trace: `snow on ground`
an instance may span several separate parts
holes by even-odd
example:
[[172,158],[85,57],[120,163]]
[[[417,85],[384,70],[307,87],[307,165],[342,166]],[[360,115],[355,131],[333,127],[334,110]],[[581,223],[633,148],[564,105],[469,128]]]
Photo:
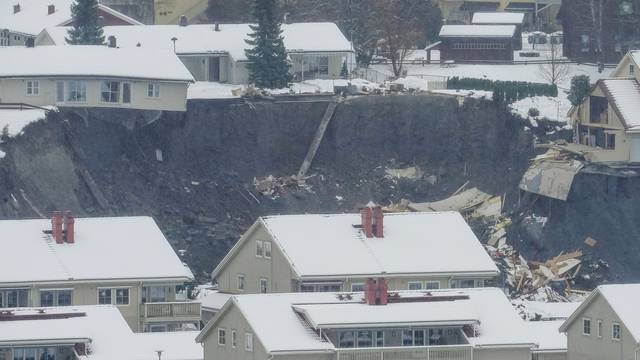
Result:
[[6,154],[6,153],[1,150],[0,151],[0,159],[1,159],[5,158]]
[[232,90],[238,89],[242,89],[246,86],[242,85],[235,85],[213,82],[206,82],[202,81],[189,85],[187,99],[201,99],[224,98],[230,98],[239,97],[239,95],[233,95]]
[[493,97],[493,91],[473,90],[447,89],[443,89],[441,90],[431,90],[431,92],[436,94],[453,95],[457,96],[470,97],[478,99],[484,98],[490,101]]
[[18,135],[23,131],[24,127],[33,122],[46,118],[46,111],[42,109],[27,109],[23,110],[13,109],[0,109],[0,131],[7,127],[9,132],[9,136],[14,137]]
[[567,115],[571,105],[570,101],[565,96],[560,96],[556,98],[545,96],[536,96],[522,99],[511,104],[510,107],[513,113],[521,116],[522,118],[531,120],[535,127],[535,119],[533,119],[528,115],[529,109],[534,108],[538,109],[539,113],[538,119],[546,118],[550,120],[565,123],[570,126]]

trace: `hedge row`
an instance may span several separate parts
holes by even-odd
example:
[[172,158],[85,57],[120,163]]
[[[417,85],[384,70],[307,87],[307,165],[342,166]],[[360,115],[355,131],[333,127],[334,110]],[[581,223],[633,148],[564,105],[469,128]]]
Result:
[[557,97],[558,90],[556,85],[535,83],[516,81],[496,81],[485,79],[464,78],[452,77],[447,80],[447,89],[467,89],[493,91],[493,97],[494,101],[501,101],[509,103],[528,97],[537,96],[546,96]]

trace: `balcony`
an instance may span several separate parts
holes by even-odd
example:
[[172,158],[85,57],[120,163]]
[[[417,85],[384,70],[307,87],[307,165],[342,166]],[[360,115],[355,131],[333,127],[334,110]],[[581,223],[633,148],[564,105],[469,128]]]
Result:
[[447,346],[400,347],[366,348],[342,349],[338,349],[337,354],[337,360],[473,360],[471,345],[449,345]]
[[200,320],[200,303],[194,302],[161,302],[157,303],[144,303],[144,315],[147,320],[168,320],[172,319],[179,320]]

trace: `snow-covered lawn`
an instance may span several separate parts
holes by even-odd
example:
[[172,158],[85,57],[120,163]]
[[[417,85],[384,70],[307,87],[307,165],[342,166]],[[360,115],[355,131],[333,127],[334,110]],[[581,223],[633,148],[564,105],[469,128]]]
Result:
[[187,99],[202,99],[225,98],[232,98],[239,97],[239,95],[233,95],[232,90],[242,89],[246,86],[242,85],[236,85],[213,82],[197,82],[190,85],[188,89]]
[[0,132],[7,126],[8,130],[9,136],[14,137],[18,135],[23,131],[24,127],[33,122],[41,120],[46,117],[46,111],[41,109],[28,109],[24,110],[10,109],[0,109]]
[[545,118],[567,124],[569,127],[567,113],[572,105],[567,98],[563,96],[556,97],[540,96],[529,97],[510,104],[513,113],[520,115],[522,118],[531,120],[535,126],[535,119],[533,119],[528,115],[529,109],[534,108],[538,109],[540,119]]

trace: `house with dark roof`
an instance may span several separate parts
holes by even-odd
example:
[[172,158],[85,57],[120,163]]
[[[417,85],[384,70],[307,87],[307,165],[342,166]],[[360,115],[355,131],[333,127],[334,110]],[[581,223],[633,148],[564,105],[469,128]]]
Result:
[[453,61],[458,62],[473,61],[477,62],[486,61],[513,61],[514,57],[514,51],[517,45],[516,32],[516,25],[443,25],[439,34],[441,40],[440,51],[440,57],[441,61]]

